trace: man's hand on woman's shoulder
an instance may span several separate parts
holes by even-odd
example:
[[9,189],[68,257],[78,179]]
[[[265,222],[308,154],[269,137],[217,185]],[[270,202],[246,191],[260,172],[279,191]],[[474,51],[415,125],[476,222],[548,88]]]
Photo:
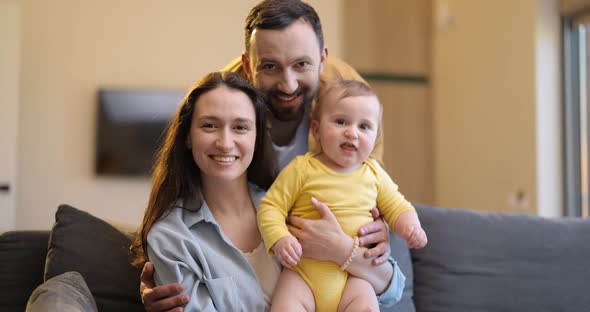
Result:
[[179,312],[183,311],[183,307],[189,300],[188,296],[180,294],[184,286],[178,283],[156,286],[153,278],[154,270],[153,263],[147,262],[144,266],[141,275],[141,281],[140,285],[141,299],[147,312],[153,312],[158,311]]

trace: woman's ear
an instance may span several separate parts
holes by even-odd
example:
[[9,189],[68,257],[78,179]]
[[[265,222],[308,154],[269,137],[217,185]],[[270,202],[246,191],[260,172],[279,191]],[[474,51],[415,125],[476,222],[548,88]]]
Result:
[[192,149],[192,143],[191,136],[189,133],[188,135],[185,143],[187,148],[190,150]]

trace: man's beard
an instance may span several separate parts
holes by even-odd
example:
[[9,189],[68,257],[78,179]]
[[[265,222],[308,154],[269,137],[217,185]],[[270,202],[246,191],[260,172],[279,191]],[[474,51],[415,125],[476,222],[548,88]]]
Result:
[[279,105],[275,105],[275,101],[277,100],[277,95],[284,95],[284,93],[275,89],[268,92],[267,95],[267,105],[274,118],[280,121],[292,121],[300,119],[306,107],[310,107],[311,103],[315,97],[317,90],[310,92],[308,88],[300,86],[296,91],[292,93],[298,96],[303,95],[303,101],[298,105],[294,107],[284,107]]

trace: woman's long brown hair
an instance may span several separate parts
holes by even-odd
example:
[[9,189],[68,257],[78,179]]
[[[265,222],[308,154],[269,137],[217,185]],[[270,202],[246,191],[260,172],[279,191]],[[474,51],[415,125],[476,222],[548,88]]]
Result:
[[132,265],[141,266],[147,261],[147,235],[154,224],[163,216],[170,212],[178,199],[196,199],[200,203],[200,172],[186,143],[190,130],[194,108],[199,97],[205,93],[221,86],[225,86],[244,92],[251,100],[255,109],[256,119],[256,140],[253,159],[247,170],[247,176],[249,181],[264,189],[268,189],[276,177],[277,171],[276,159],[266,124],[266,107],[264,99],[260,92],[252,86],[248,80],[238,74],[230,72],[214,72],[206,75],[194,84],[182,101],[180,106],[167,128],[164,141],[157,154],[152,173],[152,189],[142,223],[136,234],[131,246]]

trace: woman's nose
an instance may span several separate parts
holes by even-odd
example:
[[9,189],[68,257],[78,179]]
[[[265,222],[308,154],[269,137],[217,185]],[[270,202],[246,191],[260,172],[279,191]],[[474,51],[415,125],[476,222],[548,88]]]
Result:
[[223,151],[230,151],[233,146],[233,138],[230,130],[224,130],[219,133],[219,135],[215,143],[217,148]]

